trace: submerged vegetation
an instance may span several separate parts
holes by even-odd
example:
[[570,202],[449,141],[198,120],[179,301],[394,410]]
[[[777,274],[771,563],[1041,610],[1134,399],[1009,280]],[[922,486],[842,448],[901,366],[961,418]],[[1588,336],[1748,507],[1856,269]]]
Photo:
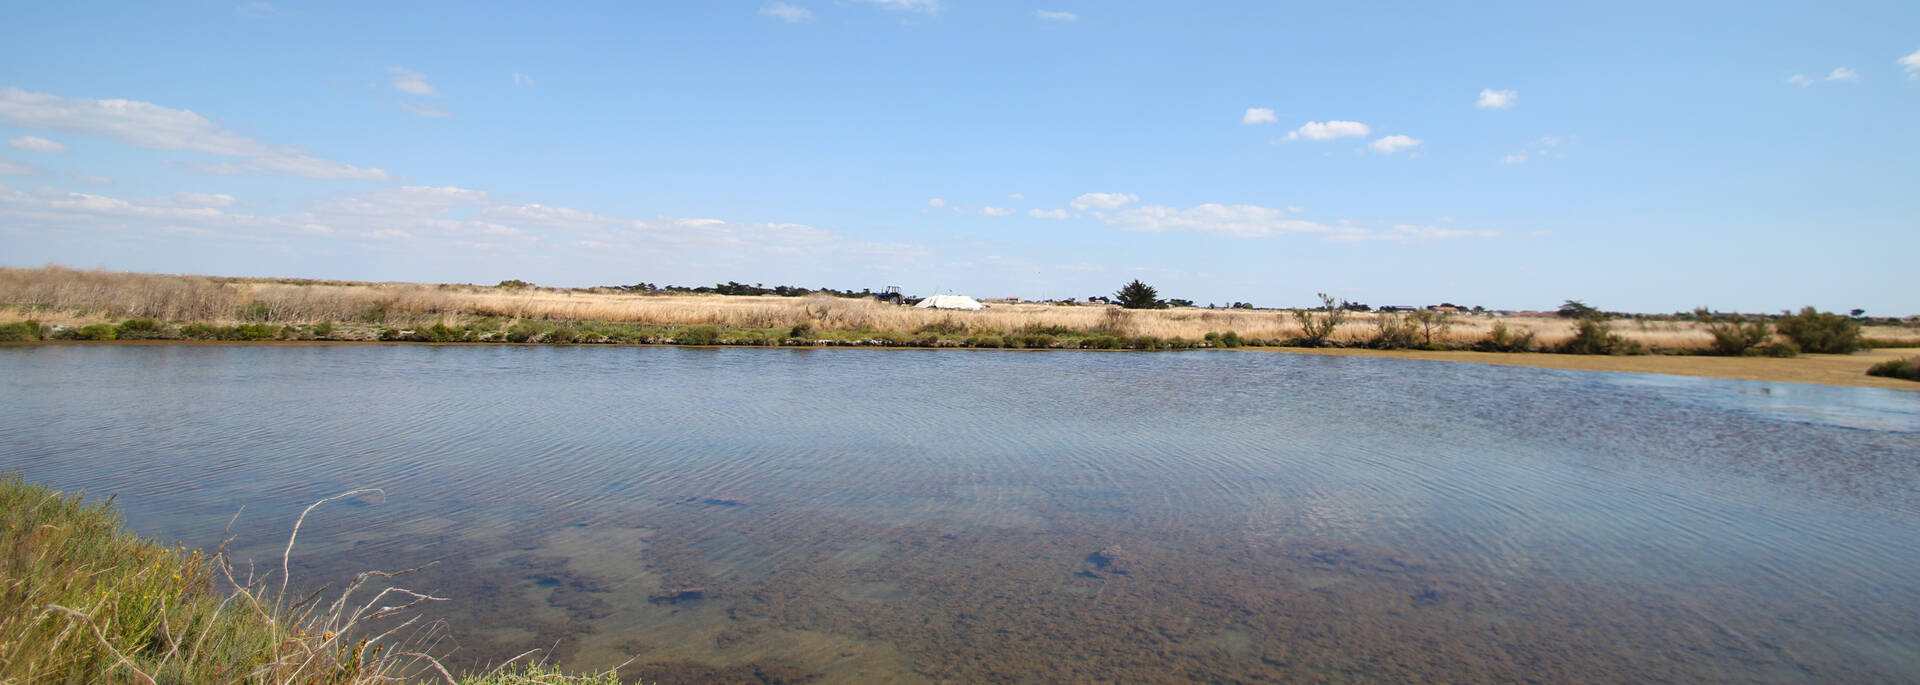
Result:
[[[170,547],[127,531],[110,501],[92,501],[25,482],[19,474],[0,474],[0,661],[0,683],[331,683],[345,685],[436,680],[456,682],[427,652],[434,637],[407,608],[438,598],[400,588],[371,585],[406,573],[364,572],[332,601],[318,593],[304,598],[289,595],[284,574],[247,578],[225,553]],[[535,666],[511,666],[457,680],[472,685],[567,682],[617,684],[615,673],[576,678]]]

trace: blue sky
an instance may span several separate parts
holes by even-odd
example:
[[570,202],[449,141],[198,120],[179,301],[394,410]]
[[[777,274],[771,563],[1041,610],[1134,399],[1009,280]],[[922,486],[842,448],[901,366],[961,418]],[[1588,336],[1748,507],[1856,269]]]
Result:
[[745,282],[1033,297],[1088,297],[1140,277],[1171,297],[1275,306],[1307,305],[1318,291],[1372,304],[1455,304],[1547,309],[1570,297],[1612,310],[1862,308],[1881,315],[1920,313],[1913,243],[1920,234],[1920,3],[1472,3],[1035,3],[908,0],[664,3],[316,3],[270,2],[12,4],[0,41],[0,263],[214,274],[487,283],[515,277],[549,285]]

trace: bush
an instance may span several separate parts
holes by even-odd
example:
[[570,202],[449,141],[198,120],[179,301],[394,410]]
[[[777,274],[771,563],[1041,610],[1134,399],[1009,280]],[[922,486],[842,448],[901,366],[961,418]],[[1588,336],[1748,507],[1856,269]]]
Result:
[[1772,338],[1773,325],[1762,319],[1748,319],[1741,315],[1718,315],[1703,307],[1695,309],[1694,318],[1707,326],[1708,331],[1714,338],[1710,348],[1715,354],[1728,355],[1756,355],[1765,353],[1758,347]]
[[334,325],[330,322],[325,322],[311,326],[311,332],[317,339],[327,339],[334,333]]
[[1369,345],[1377,349],[1408,349],[1415,345],[1415,336],[1418,331],[1417,327],[1405,314],[1381,314],[1376,320],[1377,333]]
[[1528,352],[1533,350],[1535,333],[1529,330],[1516,334],[1511,331],[1505,322],[1496,322],[1487,338],[1475,344],[1475,350],[1487,352]]
[[709,324],[701,324],[677,329],[672,336],[676,344],[685,345],[711,345],[715,344],[721,332],[717,326]]
[[118,339],[149,339],[161,337],[162,327],[160,323],[152,319],[130,319],[119,324],[116,331]]
[[514,290],[532,287],[532,283],[523,280],[515,279],[500,281],[496,287],[500,289]]
[[1920,355],[1907,359],[1897,359],[1881,362],[1874,365],[1867,371],[1867,375],[1920,381]]
[[1420,309],[1408,313],[1407,318],[1410,325],[1418,329],[1423,335],[1423,347],[1430,350],[1435,349],[1444,349],[1444,345],[1437,345],[1434,338],[1437,333],[1443,337],[1453,324],[1451,313],[1427,309]]
[[964,334],[967,329],[967,325],[952,318],[948,318],[943,320],[926,324],[916,329],[913,333],[920,334],[949,335],[957,335]]
[[1847,354],[1861,349],[1860,324],[1857,320],[1835,313],[1823,313],[1810,306],[1802,309],[1799,314],[1783,314],[1775,324],[1780,333],[1791,339],[1805,352],[1816,353]]
[[1292,315],[1302,327],[1301,345],[1308,347],[1318,347],[1323,345],[1327,339],[1346,317],[1349,311],[1344,301],[1336,302],[1335,298],[1324,293],[1316,294],[1323,302],[1322,310],[1317,313],[1308,310],[1296,309],[1291,310]]
[[63,330],[56,337],[72,340],[91,341],[107,341],[116,339],[118,330],[115,326],[103,323]]
[[1570,354],[1640,355],[1651,354],[1644,344],[1624,338],[1611,332],[1607,322],[1598,315],[1581,319],[1577,325],[1575,337],[1559,347],[1559,352]]
[[36,321],[27,320],[8,324],[0,325],[0,342],[15,342],[38,341],[44,339],[47,330]]
[[812,333],[812,328],[810,324],[804,323],[793,326],[788,332],[787,338],[804,339]]
[[1243,346],[1244,342],[1237,332],[1232,331],[1228,331],[1224,333],[1210,332],[1203,338],[1207,342],[1212,344],[1217,347],[1226,348],[1237,348]]

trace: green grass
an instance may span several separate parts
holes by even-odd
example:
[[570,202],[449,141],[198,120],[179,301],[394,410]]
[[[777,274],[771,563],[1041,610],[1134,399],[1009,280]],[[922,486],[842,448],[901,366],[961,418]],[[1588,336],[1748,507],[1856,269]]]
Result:
[[[364,574],[333,602],[285,603],[275,600],[286,583],[236,581],[225,553],[170,547],[127,531],[110,500],[91,500],[25,482],[19,474],[0,474],[0,640],[0,683],[333,683],[351,685],[436,679],[442,671],[431,656],[412,652],[418,619],[401,615],[385,617],[353,608],[375,593],[386,593],[382,603],[406,605],[423,597],[397,588],[367,589],[354,601],[348,601],[371,574]],[[576,678],[534,664],[463,677],[459,682],[480,685],[563,682],[616,683],[615,673]]]

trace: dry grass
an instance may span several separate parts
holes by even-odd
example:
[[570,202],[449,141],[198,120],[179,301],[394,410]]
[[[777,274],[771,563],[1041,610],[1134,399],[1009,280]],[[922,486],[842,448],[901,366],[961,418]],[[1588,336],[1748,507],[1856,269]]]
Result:
[[[931,328],[972,334],[1003,335],[1031,329],[1055,329],[1198,340],[1210,333],[1236,332],[1245,339],[1282,340],[1299,336],[1302,328],[1283,310],[1121,310],[1108,306],[996,305],[979,312],[933,311],[823,295],[804,297],[649,294],[543,288],[504,289],[485,286],[225,278],[76,270],[53,266],[33,269],[0,268],[0,318],[33,318],[54,326],[135,318],[227,324],[244,323],[307,324],[334,322],[403,326],[442,322],[454,325],[479,317],[566,322],[599,322],[675,326],[710,324],[728,328],[781,329],[804,325],[816,330],[838,330],[909,335]],[[1538,344],[1555,345],[1573,337],[1573,323],[1550,317],[1456,316],[1450,329],[1434,342],[1461,347],[1484,339],[1497,322],[1516,332],[1532,331]],[[1704,327],[1692,321],[1622,320],[1613,322],[1614,332],[1658,350],[1704,349],[1712,340]],[[1357,344],[1374,338],[1379,314],[1361,313],[1352,316],[1328,337],[1334,344]],[[1872,340],[1920,343],[1920,327],[1871,325],[1863,333]]]

